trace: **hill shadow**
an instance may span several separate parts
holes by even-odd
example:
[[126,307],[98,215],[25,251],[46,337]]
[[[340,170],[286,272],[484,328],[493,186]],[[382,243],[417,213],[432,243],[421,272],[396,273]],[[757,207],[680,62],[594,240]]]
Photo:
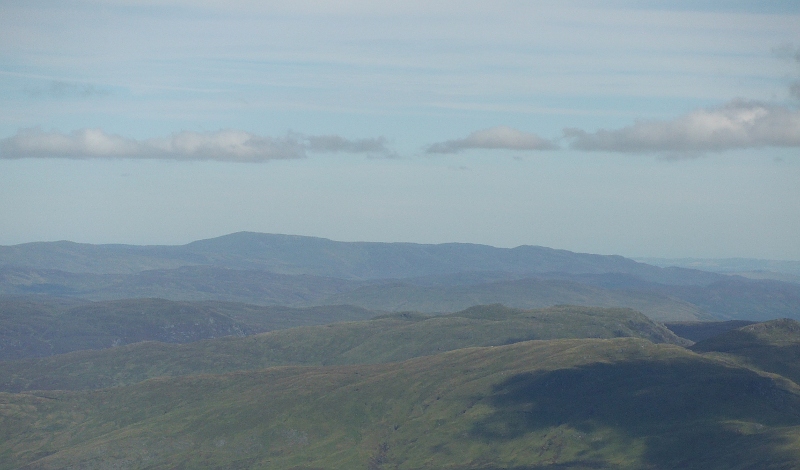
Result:
[[729,367],[709,361],[683,359],[666,361],[634,361],[618,363],[598,363],[574,368],[518,374],[494,386],[489,401],[494,411],[472,428],[472,437],[486,440],[510,440],[530,433],[565,425],[584,433],[611,428],[628,437],[644,439],[643,465],[648,468],[797,468],[797,455],[784,450],[787,441],[778,427],[800,425],[800,397],[773,380],[746,369]]
[[[749,328],[732,330],[711,338],[696,343],[688,349],[699,353],[720,352],[740,357],[749,363],[765,371],[779,374],[800,385],[800,323],[789,319],[781,319],[754,325]],[[752,328],[761,328],[762,337],[755,333]]]
[[728,321],[720,321],[704,322],[698,321],[676,322],[665,322],[664,326],[680,337],[696,342],[709,339],[735,329],[747,326],[756,323],[755,321],[743,320],[730,320]]

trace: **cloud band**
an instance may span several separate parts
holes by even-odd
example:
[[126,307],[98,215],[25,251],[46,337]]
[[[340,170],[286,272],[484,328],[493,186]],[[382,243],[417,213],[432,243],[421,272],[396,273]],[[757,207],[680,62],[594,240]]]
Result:
[[615,130],[601,130],[591,133],[578,129],[564,129],[564,135],[572,149],[588,151],[601,151],[631,153],[689,153],[764,147],[800,147],[800,113],[781,106],[771,105],[753,101],[735,100],[719,107],[696,110],[671,121],[640,121],[631,126]]
[[0,159],[40,158],[105,159],[123,158],[181,160],[209,160],[239,162],[260,162],[279,159],[294,159],[306,157],[306,152],[333,152],[366,153],[372,155],[390,155],[384,138],[350,140],[337,136],[305,136],[290,133],[280,138],[265,137],[238,130],[224,130],[213,132],[201,132],[183,131],[164,138],[137,140],[107,133],[100,129],[83,129],[67,134],[56,132],[47,132],[35,128],[21,130],[14,136],[0,140]]

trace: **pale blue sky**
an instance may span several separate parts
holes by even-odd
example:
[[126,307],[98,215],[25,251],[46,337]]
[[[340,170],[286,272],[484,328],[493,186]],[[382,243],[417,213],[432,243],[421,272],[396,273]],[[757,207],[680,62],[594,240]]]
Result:
[[11,1],[0,2],[0,244],[63,239],[96,243],[175,244],[241,230],[321,236],[341,240],[484,243],[499,246],[531,244],[599,253],[668,257],[746,257],[800,259],[800,5],[796,2],[706,2],[364,1],[228,2],[175,0]]

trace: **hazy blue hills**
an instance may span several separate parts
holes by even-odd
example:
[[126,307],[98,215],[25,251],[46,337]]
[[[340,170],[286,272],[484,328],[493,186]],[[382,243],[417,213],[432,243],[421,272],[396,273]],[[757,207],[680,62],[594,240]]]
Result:
[[47,294],[97,300],[156,297],[179,301],[215,300],[265,305],[309,306],[350,304],[373,310],[392,311],[413,310],[430,313],[454,311],[480,304],[500,303],[519,308],[537,308],[562,304],[633,308],[661,321],[732,319],[765,320],[784,317],[800,319],[800,285],[782,282],[728,278],[705,285],[667,285],[644,281],[632,275],[615,273],[583,275],[543,274],[531,279],[507,273],[466,273],[397,280],[360,281],[305,275],[290,275],[250,270],[240,270],[208,266],[185,266],[180,268],[155,270],[128,274],[94,274],[0,266],[0,294],[12,295]]
[[224,336],[244,336],[271,330],[344,321],[363,320],[374,316],[378,313],[350,306],[332,306],[297,309],[277,306],[269,307],[223,302],[176,302],[159,299],[129,299],[113,301],[91,302],[45,296],[30,296],[26,297],[0,296],[0,360],[45,356],[86,349],[100,349],[143,341],[158,341],[168,343],[183,343]]
[[265,271],[239,270],[210,266],[184,266],[174,269],[160,269],[127,274],[72,273],[63,271],[13,267],[0,267],[0,294],[12,295],[43,294],[78,297],[93,300],[105,300],[147,297],[159,297],[174,300],[213,300],[239,302],[266,305],[304,305],[315,304],[329,296],[363,286],[364,282],[307,275],[292,275],[278,274]]
[[366,286],[326,298],[326,303],[358,305],[369,309],[393,311],[409,310],[432,313],[463,309],[473,305],[497,303],[519,308],[539,308],[564,304],[590,306],[631,308],[642,312],[655,320],[712,320],[716,318],[696,306],[659,292],[613,290],[600,288],[571,281],[540,279],[533,278],[473,285],[451,286],[424,286],[402,282]]
[[722,275],[682,268],[661,268],[637,262],[623,257],[586,254],[533,246],[522,246],[510,249],[482,245],[453,243],[433,245],[405,243],[339,242],[321,238],[297,236],[241,232],[179,246],[94,245],[65,242],[44,242],[0,247],[0,265],[100,274],[125,273],[199,265],[266,271],[283,274],[305,274],[346,279],[393,279],[443,275],[468,272],[546,273],[551,272],[576,273],[629,273],[654,283],[701,284],[721,279]]
[[647,281],[632,275],[623,273],[585,274],[574,275],[559,273],[551,273],[540,277],[551,279],[561,279],[620,292],[633,292],[659,294],[688,303],[718,319],[746,319],[760,321],[788,317],[800,319],[800,284],[767,279],[749,279],[738,276],[730,276],[704,285],[670,285]]
[[37,243],[0,247],[0,294],[23,295],[35,293],[98,300],[155,297],[178,301],[210,300],[299,307],[339,304],[350,304],[373,310],[392,311],[451,312],[479,304],[499,303],[520,308],[538,308],[561,304],[634,308],[659,321],[682,321],[719,319],[766,320],[785,317],[800,319],[800,284],[740,277],[676,267],[659,268],[618,256],[591,255],[528,245],[510,249],[468,244],[436,244],[338,242],[320,238],[242,232],[180,246],[89,245],[65,242]]
[[723,319],[744,319],[761,321],[787,317],[800,319],[800,284],[789,283],[772,280],[751,280],[736,277],[702,286],[660,286],[652,289],[690,303],[713,315]]
[[539,308],[561,304],[634,308],[657,320],[709,320],[717,318],[692,304],[661,292],[607,289],[566,280],[518,279],[480,283],[484,276],[446,276],[442,283],[431,277],[425,279],[373,281],[356,281],[305,275],[276,274],[263,271],[239,270],[206,266],[187,266],[175,269],[147,271],[130,274],[80,274],[49,270],[43,271],[26,268],[0,268],[0,294],[23,295],[35,293],[77,297],[92,300],[105,300],[147,297],[156,297],[179,301],[215,300],[265,305],[284,305],[298,307],[348,304],[379,311],[418,311],[428,313],[452,312],[476,305],[498,303],[520,308]]
[[204,255],[215,264],[265,269],[276,272],[301,273],[343,278],[372,279],[408,278],[469,272],[545,273],[549,272],[590,273],[624,272],[657,282],[696,283],[709,282],[720,278],[710,273],[680,268],[659,268],[641,263],[619,256],[606,256],[580,253],[535,246],[522,246],[509,249],[473,244],[452,243],[433,245],[401,243],[338,242],[320,238],[242,232],[187,244],[186,250]]
[[659,321],[682,321],[720,319],[765,320],[786,317],[800,319],[800,284],[766,280],[757,280],[684,268],[651,266],[618,256],[601,256],[526,245],[510,249],[468,244],[438,244],[338,242],[320,238],[242,232],[180,246],[89,245],[66,242],[38,243],[0,247],[0,294],[13,295],[42,294],[97,300],[136,298],[163,298],[176,301],[211,300],[297,307],[347,304],[380,311],[411,310],[430,313],[450,312],[480,304],[499,303],[520,308],[540,308],[560,304],[634,308]]
[[709,259],[685,258],[677,259],[655,258],[641,258],[636,260],[649,264],[665,267],[680,267],[727,274],[733,274],[754,279],[771,279],[789,282],[800,283],[800,261],[751,259],[745,258]]
[[186,265],[203,264],[201,259],[182,254],[178,247],[168,246],[144,246],[109,244],[102,245],[84,244],[65,241],[38,242],[7,246],[0,246],[0,266],[9,266],[28,267],[43,270],[54,270],[77,273],[129,273],[147,270],[175,268]]

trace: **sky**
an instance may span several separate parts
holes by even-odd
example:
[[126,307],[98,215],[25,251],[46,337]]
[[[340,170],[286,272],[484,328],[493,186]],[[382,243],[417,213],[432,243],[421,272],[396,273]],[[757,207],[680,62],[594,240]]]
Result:
[[638,257],[800,259],[800,1],[698,1],[461,1],[301,0],[290,2],[243,0],[107,0],[79,1],[5,0],[0,3],[0,245],[59,240],[93,243],[178,244],[240,231],[318,236],[337,240],[429,243],[462,242],[499,246],[538,245],[575,251]]

